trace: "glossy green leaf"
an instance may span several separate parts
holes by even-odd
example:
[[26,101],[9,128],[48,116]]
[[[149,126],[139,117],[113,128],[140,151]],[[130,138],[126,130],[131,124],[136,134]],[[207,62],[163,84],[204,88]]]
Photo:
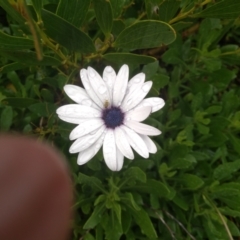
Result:
[[188,174],[186,173],[182,176],[181,176],[179,180],[184,184],[184,186],[190,190],[195,190],[201,187],[202,185],[203,187],[204,182],[201,178],[195,175],[191,174]]
[[1,131],[8,131],[11,125],[12,125],[13,115],[13,111],[12,107],[8,106],[6,106],[2,111],[0,121],[0,127]]
[[12,51],[19,50],[29,49],[34,47],[34,44],[32,40],[26,38],[11,36],[0,31],[0,49],[1,51],[4,50]]
[[143,232],[148,238],[153,239],[157,238],[157,234],[155,229],[153,225],[149,216],[145,210],[141,208],[139,211],[135,211],[130,208],[128,208],[136,222],[139,226]]
[[13,107],[20,108],[24,108],[29,107],[29,106],[39,102],[38,100],[29,98],[23,98],[15,97],[17,98],[11,97],[7,97],[9,98],[5,98],[3,102],[8,105]]
[[156,61],[156,59],[152,57],[148,56],[141,55],[129,53],[108,53],[104,55],[103,54],[103,59],[104,59],[110,62],[115,63],[124,64],[122,63],[129,64],[135,64],[137,65],[142,64],[146,64],[151,63],[155,61]]
[[70,23],[61,18],[55,14],[43,9],[42,12],[42,19],[44,24],[44,28],[49,37],[53,39],[55,41],[68,49],[68,50],[83,53],[90,53],[95,52],[95,48],[92,41],[89,36],[74,26]]
[[169,22],[176,14],[179,8],[180,2],[181,1],[175,0],[165,0],[167,1],[163,1],[162,3],[159,7],[159,20],[166,22]]
[[195,15],[195,17],[201,17],[218,18],[228,18],[230,19],[239,17],[240,13],[240,2],[235,0],[224,0],[222,1],[217,3],[205,9],[198,14]]
[[223,178],[230,177],[232,173],[237,172],[240,168],[240,160],[237,160],[233,162],[224,163],[218,166],[214,171],[214,178],[218,180],[225,179]]
[[104,0],[93,0],[94,5],[94,9],[97,21],[103,33],[107,36],[108,36],[112,29],[113,21],[113,14],[111,5],[110,1]]
[[12,51],[8,50],[8,51],[3,50],[1,53],[10,59],[22,63],[20,64],[32,65],[52,66],[56,66],[61,65],[61,61],[55,58],[48,56],[43,56],[43,59],[40,61],[38,60],[35,52],[29,51]]
[[110,0],[112,8],[114,18],[118,18],[124,10],[124,5],[128,2],[125,0]]
[[87,14],[89,6],[90,6],[90,0],[78,0],[70,1],[60,0],[56,13],[56,14],[70,23],[76,27],[79,28],[82,24]]
[[124,29],[119,35],[116,40],[113,44],[113,47],[127,49],[131,50],[140,49],[159,47],[163,44],[169,44],[175,40],[176,36],[175,30],[168,24],[160,21],[149,20],[145,20],[133,24],[130,26]]

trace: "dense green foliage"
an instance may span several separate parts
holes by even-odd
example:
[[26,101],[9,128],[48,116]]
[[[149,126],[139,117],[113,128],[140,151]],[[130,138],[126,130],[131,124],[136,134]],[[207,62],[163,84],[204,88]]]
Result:
[[[181,0],[78,0],[72,1],[56,0],[0,0],[0,84],[0,131],[19,132],[47,140],[61,150],[66,157],[71,168],[75,190],[75,217],[72,230],[72,239],[96,240],[172,239],[206,239],[215,240],[240,239],[240,213],[240,88],[240,47],[240,2],[235,0]],[[153,81],[153,88],[149,95],[163,97],[166,102],[164,109],[154,114],[146,121],[164,132],[153,139],[158,146],[158,152],[147,160],[138,156],[132,161],[125,159],[124,168],[119,172],[112,172],[105,166],[101,152],[85,166],[76,165],[77,154],[70,155],[68,150],[71,143],[67,137],[74,126],[58,119],[55,112],[57,107],[70,102],[63,92],[63,86],[69,82],[80,86],[79,69],[91,65],[101,73],[106,65],[112,65],[117,71],[124,62],[130,66],[131,76],[142,71],[146,74],[146,78]]]

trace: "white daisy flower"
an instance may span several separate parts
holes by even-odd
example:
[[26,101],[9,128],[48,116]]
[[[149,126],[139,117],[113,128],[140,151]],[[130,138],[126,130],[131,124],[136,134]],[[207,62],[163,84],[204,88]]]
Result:
[[127,65],[123,65],[117,75],[112,67],[108,66],[104,69],[102,78],[93,68],[89,67],[80,71],[80,76],[85,89],[74,85],[65,85],[64,90],[69,97],[78,104],[70,104],[58,108],[57,113],[60,119],[69,123],[78,124],[78,126],[74,128],[70,134],[70,140],[76,140],[69,149],[70,153],[79,153],[77,163],[80,165],[84,164],[94,157],[103,145],[103,155],[107,166],[113,171],[118,171],[122,169],[124,156],[130,160],[134,159],[133,149],[144,158],[148,158],[150,153],[156,153],[157,149],[155,143],[147,136],[153,136],[161,134],[160,130],[140,122],[144,120],[153,112],[157,111],[163,107],[165,103],[163,99],[156,97],[143,99],[148,93],[152,85],[151,81],[145,82],[145,74],[141,72],[128,81],[129,75],[129,69]]

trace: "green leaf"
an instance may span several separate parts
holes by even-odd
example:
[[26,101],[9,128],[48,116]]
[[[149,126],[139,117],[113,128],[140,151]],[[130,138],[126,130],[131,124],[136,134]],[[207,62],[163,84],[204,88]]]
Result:
[[15,63],[12,63],[5,65],[1,67],[0,66],[0,71],[1,73],[5,73],[9,72],[14,71],[25,68],[28,68],[28,65],[23,64],[18,62],[13,62]]
[[5,56],[10,59],[21,63],[22,65],[25,64],[28,66],[31,65],[31,66],[35,65],[48,66],[56,66],[61,65],[61,61],[53,57],[43,55],[43,58],[40,62],[37,58],[37,56],[35,52],[29,51],[16,51],[4,50],[0,52]]
[[142,72],[146,74],[146,79],[149,79],[153,77],[157,72],[159,68],[159,63],[158,61],[154,61],[154,62],[148,64],[143,67]]
[[43,6],[42,0],[31,0],[34,8],[36,12],[38,15],[41,14],[42,4]]
[[229,198],[240,197],[240,183],[234,182],[229,182],[231,183],[227,183],[220,185],[212,187],[211,189],[214,195],[218,197],[225,197]]
[[79,173],[78,177],[79,183],[84,184],[86,184],[94,187],[101,190],[104,189],[104,186],[103,186],[101,181],[98,178],[94,177],[90,177],[84,174],[80,173]]
[[187,173],[182,176],[181,176],[179,180],[184,184],[187,189],[191,190],[195,190],[201,187],[202,185],[203,187],[204,181],[202,179],[197,176],[192,174],[187,174]]
[[34,113],[41,117],[48,117],[54,114],[55,114],[56,110],[56,105],[50,103],[46,103],[40,102],[42,103],[37,103],[32,105],[28,107],[29,110]]
[[34,47],[34,44],[32,40],[26,38],[20,37],[11,36],[6,34],[1,31],[0,32],[0,50],[14,51],[18,50],[29,49]]
[[132,178],[137,180],[141,182],[146,182],[146,174],[138,167],[131,167],[127,169],[124,173],[125,178]]
[[123,232],[122,229],[121,222],[120,224],[116,216],[116,214],[112,211],[111,211],[111,215],[107,217],[107,222],[104,227],[105,228],[106,238],[104,239],[110,239],[119,240]]
[[238,171],[240,168],[240,160],[235,160],[237,161],[226,163],[224,163],[217,167],[214,171],[214,178],[218,180],[219,180],[223,179],[227,177],[231,177],[231,174]]
[[0,129],[3,131],[7,131],[9,130],[11,125],[12,125],[13,113],[12,107],[8,106],[6,106],[3,110],[1,114],[0,125]]
[[[4,0],[2,1],[0,1],[0,6],[15,20],[23,26],[24,26],[24,25],[26,21],[16,9],[17,9],[17,5],[15,1],[11,1],[12,4],[10,4],[10,1],[6,0],[6,1]],[[0,46],[1,48],[1,43]]]
[[79,28],[82,24],[87,14],[90,4],[90,0],[78,0],[70,1],[60,0],[56,13],[59,17],[61,17],[76,27]]
[[169,44],[175,40],[176,36],[175,30],[168,24],[160,21],[152,20],[146,20],[135,23],[126,28],[120,33],[115,42],[114,44],[113,42],[113,47],[118,48],[128,49],[130,50],[150,48],[159,47],[163,44]]
[[128,211],[123,211],[122,214],[122,225],[123,233],[125,233],[126,234],[129,230],[131,226],[132,220],[131,213]]
[[137,65],[142,64],[146,64],[151,63],[156,61],[157,60],[153,57],[141,55],[129,53],[108,53],[102,56],[103,58],[104,59],[110,62],[117,63],[121,64],[122,66],[122,63],[131,64],[135,64]]
[[166,22],[169,22],[176,14],[179,8],[180,2],[181,1],[173,0],[165,0],[167,1],[163,1],[163,2],[159,7],[159,20]]
[[139,210],[139,206],[138,205],[135,201],[132,194],[127,192],[125,193],[121,196],[121,200],[130,207],[130,206],[134,208],[135,210]]
[[136,222],[139,226],[140,227],[142,232],[149,238],[151,239],[153,238],[157,238],[157,234],[149,216],[145,210],[141,208],[139,211],[135,211],[130,208],[128,208]]
[[231,19],[239,17],[240,13],[240,2],[235,0],[224,0],[222,1],[217,3],[209,7],[208,7],[199,13],[195,15],[195,17],[218,18],[227,18]]
[[170,192],[166,185],[165,185],[161,182],[156,180],[150,179],[151,180],[146,180],[148,181],[144,184],[139,184],[133,187],[131,187],[131,189],[136,190],[140,192],[148,193],[150,194],[154,194],[160,197],[167,196]]
[[83,236],[83,238],[81,239],[86,240],[95,240],[94,236],[88,232]]
[[182,209],[186,211],[189,209],[189,206],[183,197],[178,194],[176,194],[172,201],[178,206]]
[[118,18],[119,18],[119,17],[124,10],[124,4],[128,3],[127,2],[126,0],[110,0],[112,8],[113,14],[115,19]]
[[50,37],[55,41],[65,47],[71,51],[73,51],[83,53],[91,53],[95,52],[95,48],[93,43],[90,37],[70,23],[61,18],[55,14],[43,9],[42,12],[42,19],[44,24],[44,28],[49,37]]
[[8,97],[10,98],[6,98],[2,101],[6,104],[13,107],[20,108],[25,108],[30,106],[31,105],[38,103],[39,101],[35,99],[27,98],[21,98],[15,97],[17,98]]
[[94,5],[94,9],[97,21],[103,33],[107,36],[108,36],[112,29],[113,21],[113,14],[111,4],[109,0],[93,0]]
[[83,227],[83,229],[89,229],[93,228],[101,221],[102,217],[102,215],[104,212],[105,211],[104,204],[101,204],[97,205],[94,209],[94,210],[91,215],[86,222]]

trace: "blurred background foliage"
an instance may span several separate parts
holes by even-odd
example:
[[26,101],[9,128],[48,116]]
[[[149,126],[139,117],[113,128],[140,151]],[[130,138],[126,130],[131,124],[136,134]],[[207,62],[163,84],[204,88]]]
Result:
[[[75,217],[73,222],[71,239],[97,240],[174,239],[204,239],[215,240],[240,239],[240,116],[240,75],[239,71],[240,61],[240,2],[235,0],[117,0],[0,0],[0,131],[5,132],[18,132],[47,140],[65,155],[71,169],[75,190]],[[95,68],[101,73],[106,65],[111,65],[117,70],[124,62],[130,66],[131,76],[141,71],[146,74],[146,79],[153,81],[153,88],[149,95],[162,97],[166,102],[164,109],[152,115],[146,122],[162,130],[163,134],[153,139],[158,146],[158,152],[146,161],[136,154],[134,161],[125,160],[124,170],[114,173],[109,171],[103,161],[101,152],[85,166],[76,166],[76,155],[70,155],[68,150],[71,143],[67,137],[74,126],[61,121],[57,118],[55,111],[57,107],[70,102],[63,91],[63,86],[68,83],[82,86],[78,70],[89,65]]]

